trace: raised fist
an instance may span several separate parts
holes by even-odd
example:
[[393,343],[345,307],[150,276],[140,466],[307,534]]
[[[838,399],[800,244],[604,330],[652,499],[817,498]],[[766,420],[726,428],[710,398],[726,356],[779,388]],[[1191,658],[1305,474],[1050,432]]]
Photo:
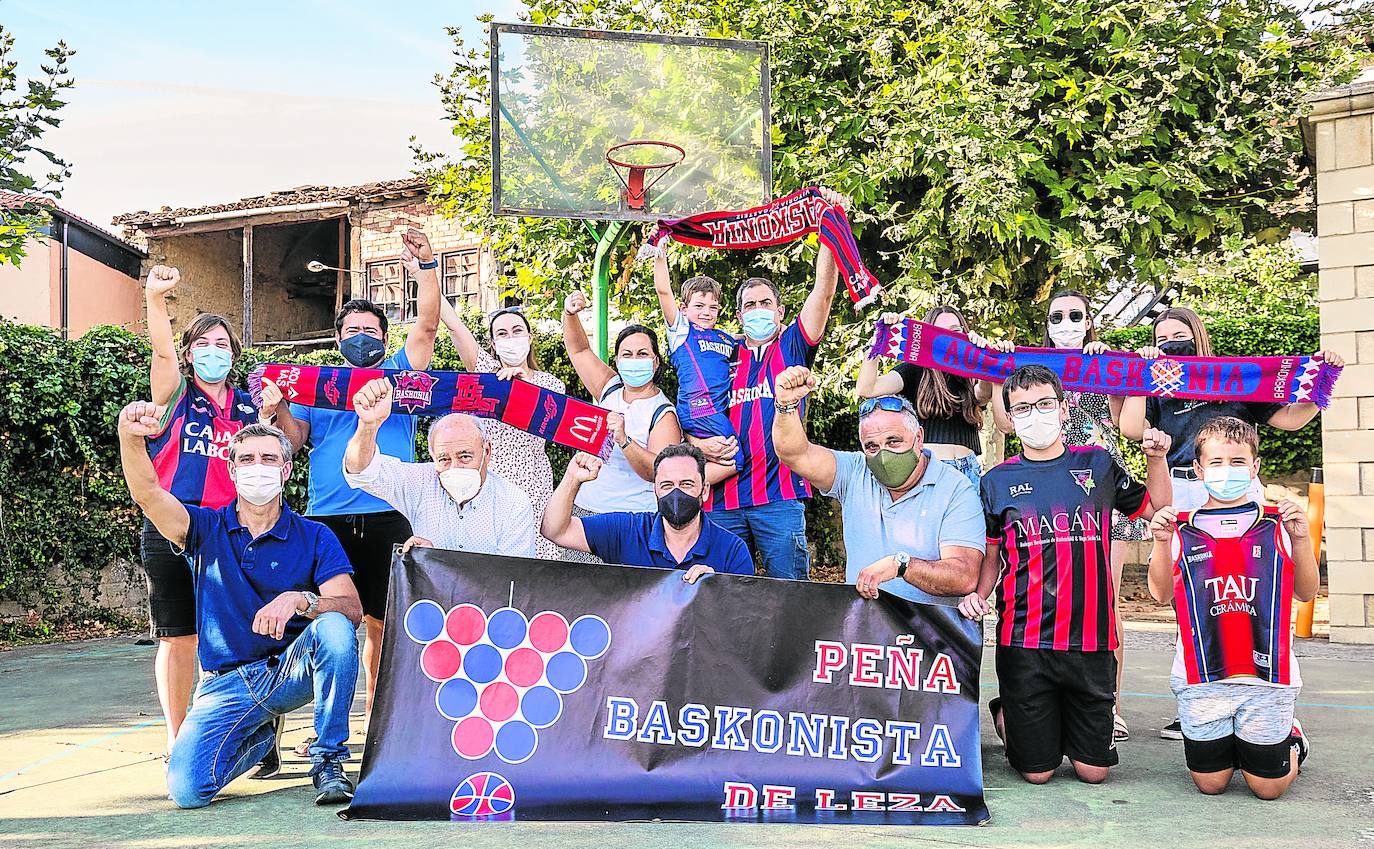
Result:
[[579,484],[595,479],[599,474],[602,464],[600,459],[584,452],[578,452],[569,463],[566,474]]
[[1172,443],[1172,438],[1167,432],[1154,428],[1147,428],[1142,435],[1142,449],[1147,458],[1165,458]]
[[566,296],[564,308],[566,313],[570,315],[576,315],[587,307],[587,299],[585,294],[580,291],[575,291]]
[[388,418],[391,412],[393,388],[388,378],[376,378],[365,384],[355,395],[353,400],[354,408],[360,423],[374,427],[378,426]]
[[157,265],[150,270],[146,282],[146,290],[148,294],[156,296],[164,296],[175,288],[180,282],[179,270],[173,266]]
[[781,372],[775,380],[774,399],[776,405],[791,405],[799,402],[808,395],[817,384],[816,379],[810,370],[803,366],[792,366]]
[[418,228],[410,227],[402,235],[403,248],[421,262],[428,263],[434,261],[434,254],[427,236]]
[[161,429],[161,421],[167,407],[161,405],[156,405],[147,401],[136,401],[126,406],[118,416],[118,426],[119,430],[132,436],[145,438],[156,435]]

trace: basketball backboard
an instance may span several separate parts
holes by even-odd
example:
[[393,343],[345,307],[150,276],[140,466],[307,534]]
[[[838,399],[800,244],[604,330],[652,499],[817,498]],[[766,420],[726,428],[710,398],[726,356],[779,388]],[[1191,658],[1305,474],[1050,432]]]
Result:
[[[749,208],[771,200],[771,138],[767,44],[760,42],[495,23],[490,25],[493,212],[500,215],[619,220],[657,220],[710,211]],[[638,167],[674,162],[673,167],[634,174]]]

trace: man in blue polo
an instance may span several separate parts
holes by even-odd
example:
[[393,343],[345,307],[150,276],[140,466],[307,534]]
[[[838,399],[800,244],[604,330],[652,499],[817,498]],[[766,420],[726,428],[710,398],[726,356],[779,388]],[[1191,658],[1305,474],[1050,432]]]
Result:
[[863,597],[876,600],[879,588],[913,601],[954,605],[977,585],[986,542],[980,497],[965,476],[923,450],[923,430],[911,403],[895,395],[866,400],[859,409],[860,452],[840,452],[809,442],[799,415],[801,400],[815,387],[815,377],[803,366],[784,370],[776,379],[773,442],[780,460],[841,505],[847,563],[846,577]]
[[244,427],[232,437],[227,447],[229,472],[238,498],[219,510],[187,506],[160,486],[145,447],[145,436],[158,431],[163,409],[149,402],[134,402],[120,413],[118,427],[123,472],[133,499],[157,530],[190,561],[195,588],[199,662],[204,672],[191,707],[168,758],[167,778],[170,799],[181,808],[204,807],[232,780],[259,763],[277,744],[281,716],[314,700],[316,740],[309,747],[317,804],[342,804],[352,799],[353,787],[342,766],[348,757],[349,716],[358,672],[356,630],[363,613],[347,559],[335,535],[321,523],[302,518],[283,503],[282,489],[291,472],[291,445],[280,430],[260,423]]
[[602,461],[585,453],[576,454],[546,507],[541,530],[543,536],[565,548],[591,553],[608,563],[684,570],[683,580],[693,584],[701,575],[716,571],[752,575],[755,570],[747,548],[739,538],[717,526],[701,508],[710,495],[710,487],[706,482],[706,458],[698,448],[684,442],[667,446],[654,460],[654,490],[659,509],[654,512],[612,512],[574,518],[572,514],[574,500],[581,485],[598,476]]

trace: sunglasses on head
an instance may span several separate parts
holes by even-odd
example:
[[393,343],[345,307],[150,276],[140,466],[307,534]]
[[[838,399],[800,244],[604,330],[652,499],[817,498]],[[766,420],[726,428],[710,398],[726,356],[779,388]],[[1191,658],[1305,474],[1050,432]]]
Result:
[[872,413],[876,410],[881,410],[891,412],[909,412],[915,415],[914,409],[908,401],[900,397],[894,396],[884,396],[863,400],[859,406],[859,417],[864,417]]
[[[1072,310],[1067,313],[1067,319],[1074,323],[1079,323],[1084,321],[1085,317],[1084,311],[1080,310]],[[1065,320],[1066,314],[1061,311],[1056,311],[1049,314],[1048,319],[1050,324],[1062,324]]]
[[523,307],[519,305],[498,308],[488,315],[488,322],[492,321],[496,318],[506,314],[513,314],[520,315],[523,319]]

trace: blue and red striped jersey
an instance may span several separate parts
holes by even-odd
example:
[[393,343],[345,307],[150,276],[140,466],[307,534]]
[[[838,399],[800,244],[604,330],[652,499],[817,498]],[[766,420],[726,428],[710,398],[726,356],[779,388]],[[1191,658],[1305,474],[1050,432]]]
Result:
[[228,444],[232,436],[245,426],[258,421],[258,413],[248,392],[229,386],[224,407],[220,407],[196,382],[183,377],[177,390],[169,401],[161,432],[147,439],[147,448],[161,486],[185,504],[216,509],[235,501],[236,491],[228,470]]
[[1067,447],[1062,455],[1051,460],[1035,461],[1018,454],[984,474],[980,486],[989,544],[998,544],[1003,572],[997,584],[998,642],[1003,645],[1033,649],[1089,651],[1115,650],[1117,643],[1110,561],[1110,532],[1114,509],[1132,519],[1140,517],[1148,505],[1147,491],[1100,447]]
[[811,490],[809,483],[778,460],[773,446],[772,429],[774,414],[774,380],[784,369],[794,366],[812,366],[816,356],[819,342],[809,339],[799,317],[771,343],[757,348],[746,345],[740,345],[735,370],[731,378],[728,402],[728,415],[739,441],[743,462],[739,473],[713,488],[710,509],[733,509],[809,497]]
[[1252,677],[1277,685],[1292,684],[1291,615],[1295,566],[1276,510],[1251,503],[1239,507],[1212,509],[1180,514],[1172,546],[1174,596],[1187,684],[1217,681],[1239,676]]
[[680,310],[676,323],[668,327],[669,358],[678,376],[677,414],[686,433],[697,436],[729,436],[694,427],[694,420],[725,414],[729,394],[732,363],[739,344],[735,337],[716,328],[704,329],[691,324]]

